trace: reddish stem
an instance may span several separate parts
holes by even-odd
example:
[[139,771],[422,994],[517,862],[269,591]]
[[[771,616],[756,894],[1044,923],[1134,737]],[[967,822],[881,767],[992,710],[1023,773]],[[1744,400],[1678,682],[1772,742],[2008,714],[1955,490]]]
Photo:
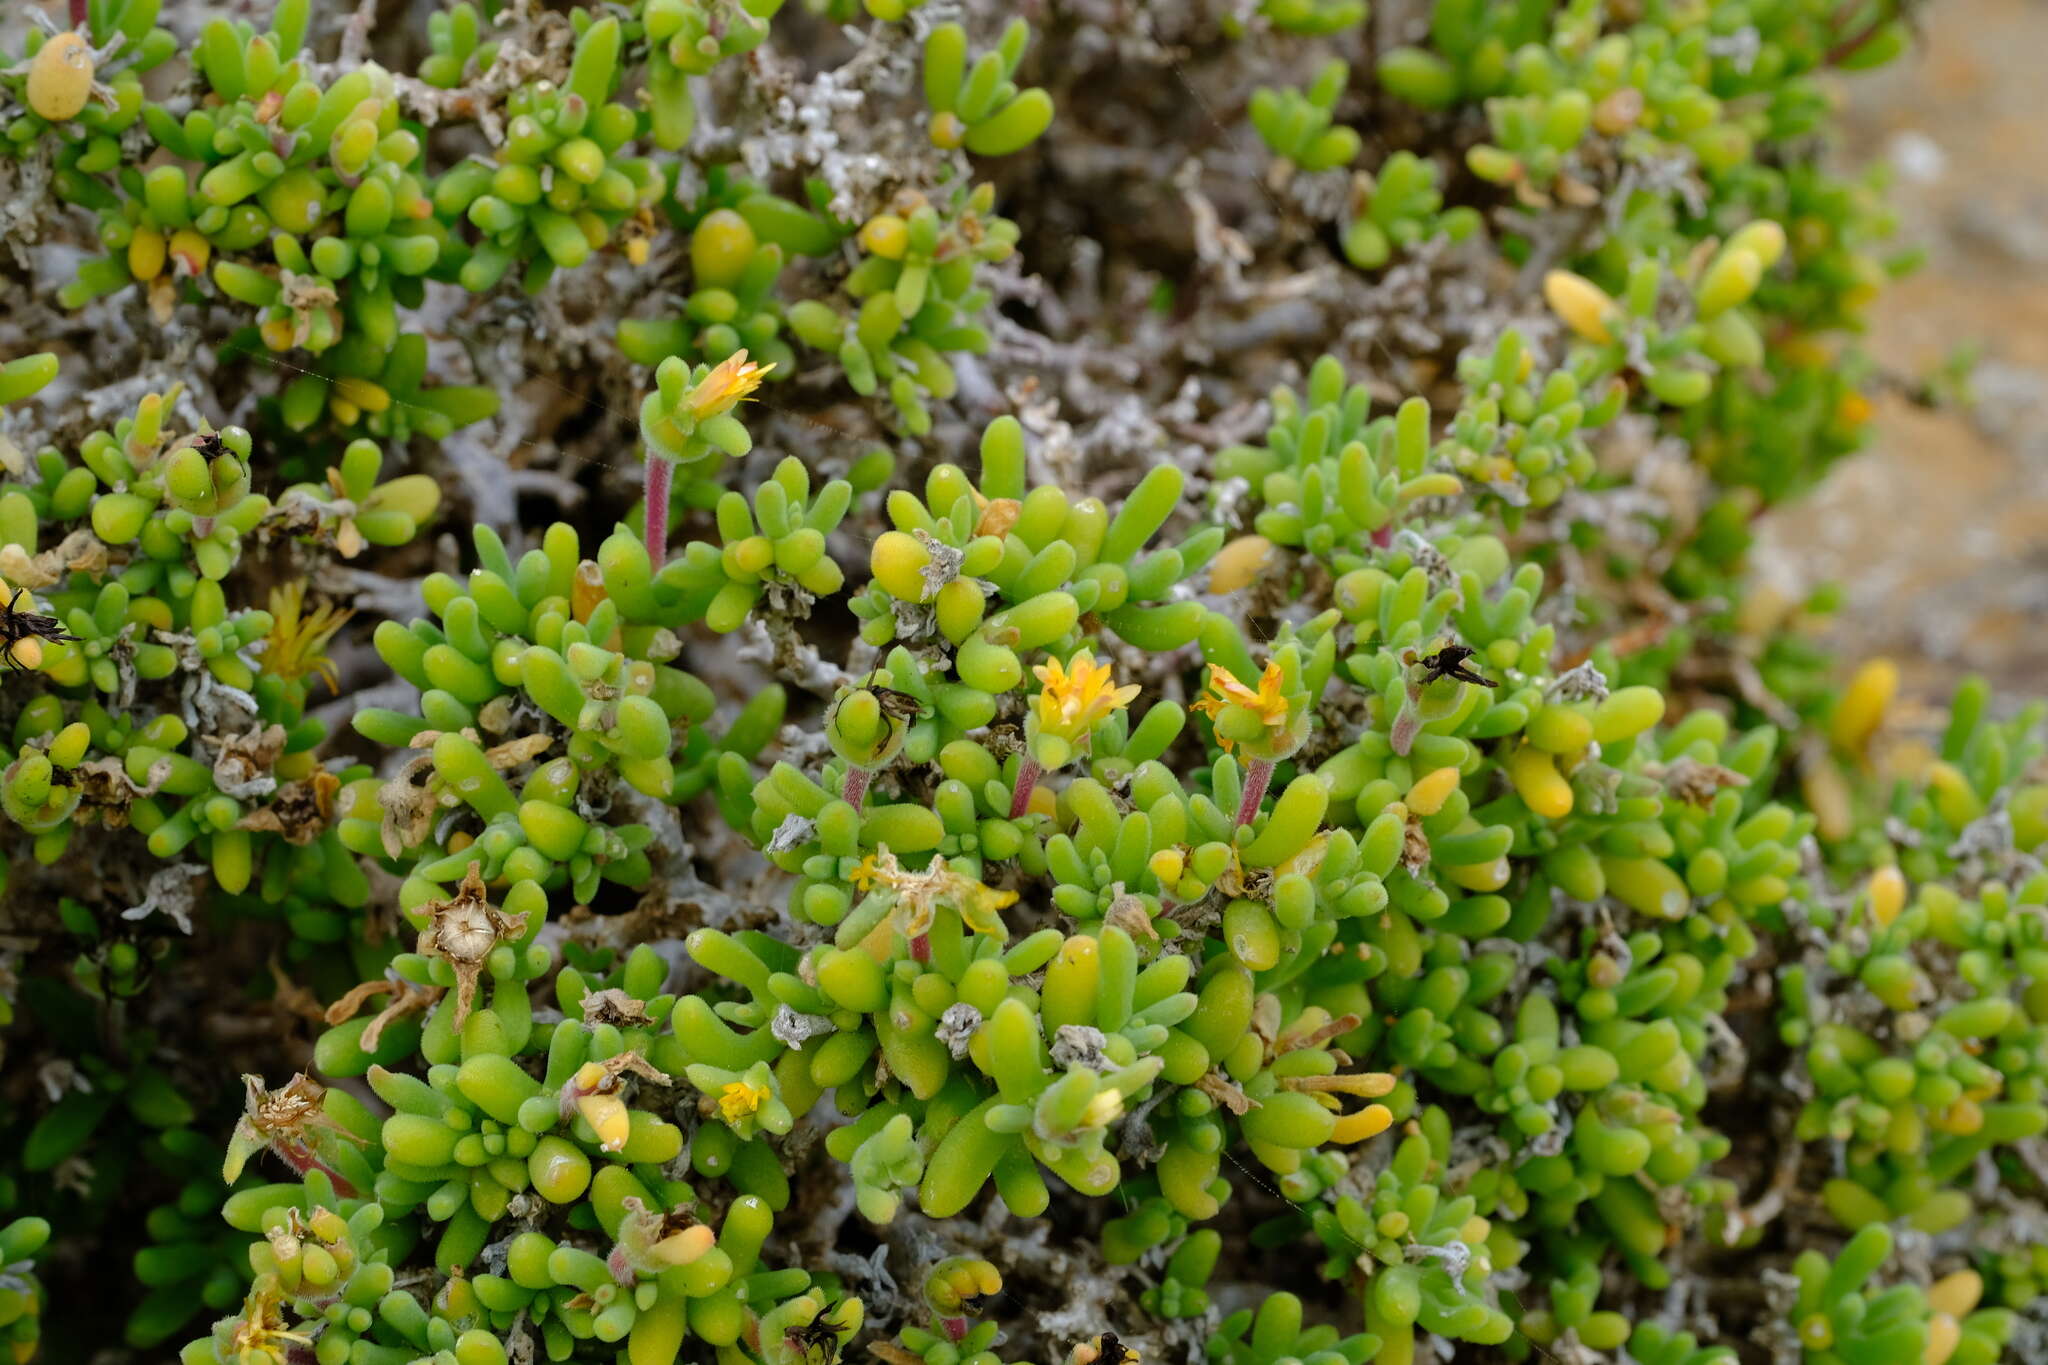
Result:
[[673,465],[667,458],[650,451],[645,462],[645,528],[644,541],[653,567],[657,572],[665,565]]
[[88,0],[69,0],[69,13],[72,30],[82,32],[86,29],[88,22]]
[[917,935],[910,940],[910,946],[911,956],[914,961],[921,963],[929,963],[931,959],[931,949],[929,933]]
[[326,1174],[334,1186],[337,1195],[346,1198],[354,1197],[357,1192],[351,1182],[331,1166],[321,1160],[308,1145],[296,1141],[273,1142],[272,1149],[285,1163],[302,1176],[316,1170]]
[[842,799],[859,811],[865,795],[873,774],[869,770],[856,766],[849,766],[842,787]]
[[1008,816],[1013,820],[1019,819],[1028,813],[1033,792],[1042,774],[1041,764],[1027,753],[1021,758]]
[[1259,811],[1268,787],[1275,764],[1273,760],[1255,758],[1248,760],[1240,804],[1235,823],[1241,827],[1251,824]]

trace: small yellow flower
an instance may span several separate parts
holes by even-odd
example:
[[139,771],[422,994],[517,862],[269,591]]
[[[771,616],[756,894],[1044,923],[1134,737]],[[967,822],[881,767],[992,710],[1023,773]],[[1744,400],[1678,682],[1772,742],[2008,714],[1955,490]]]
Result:
[[713,416],[726,413],[757,390],[767,374],[776,367],[773,363],[762,366],[749,361],[745,350],[741,349],[713,368],[685,399],[685,403],[695,419],[701,422]]
[[771,1094],[766,1086],[755,1085],[743,1079],[726,1084],[721,1090],[718,1106],[722,1117],[729,1123],[737,1123],[755,1114]]
[[[1227,705],[1242,706],[1257,715],[1269,731],[1285,730],[1290,718],[1290,706],[1282,691],[1283,680],[1281,668],[1276,661],[1268,661],[1260,677],[1257,689],[1253,690],[1220,665],[1211,664],[1208,687],[1212,695],[1202,697],[1191,704],[1193,709],[1200,710],[1214,719]],[[1232,747],[1228,738],[1218,738],[1226,752]]]
[[327,682],[331,692],[338,693],[338,677],[333,661],[325,654],[325,648],[354,613],[323,601],[309,612],[305,611],[306,579],[297,579],[272,589],[267,604],[274,621],[261,660],[263,672],[292,681],[315,673]]
[[1035,713],[1041,733],[1056,735],[1071,742],[1084,738],[1102,721],[1129,705],[1142,689],[1137,684],[1115,686],[1110,665],[1097,663],[1089,650],[1081,650],[1065,667],[1055,658],[1033,668],[1043,685],[1035,701]]
[[850,874],[850,879],[858,890],[864,893],[872,890],[880,879],[876,855],[870,854],[861,859]]

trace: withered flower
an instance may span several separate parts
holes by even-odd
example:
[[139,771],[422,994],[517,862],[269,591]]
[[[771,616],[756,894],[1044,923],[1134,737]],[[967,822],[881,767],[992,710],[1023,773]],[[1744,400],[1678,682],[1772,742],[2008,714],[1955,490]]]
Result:
[[301,1072],[277,1090],[269,1090],[260,1076],[245,1073],[246,1108],[232,1135],[223,1165],[223,1181],[233,1184],[251,1156],[267,1147],[300,1175],[318,1168],[330,1177],[338,1194],[352,1198],[357,1192],[352,1183],[339,1174],[332,1163],[341,1143],[364,1146],[364,1140],[324,1113],[325,1087]]
[[274,800],[244,816],[236,827],[244,830],[275,833],[294,846],[304,846],[317,840],[333,818],[335,797],[340,787],[339,777],[321,768],[307,778],[285,783],[279,786]]
[[466,1021],[489,954],[501,942],[516,942],[525,935],[527,915],[506,915],[487,903],[480,862],[471,862],[454,898],[428,902],[422,909],[430,921],[419,937],[417,951],[424,956],[446,960],[452,967],[458,982],[453,1025],[459,1030]]
[[621,1201],[625,1216],[620,1221],[617,1240],[606,1264],[617,1284],[632,1286],[641,1275],[654,1276],[666,1269],[690,1264],[704,1255],[716,1244],[714,1229],[698,1221],[683,1204],[660,1213],[650,1208],[640,1199],[630,1195]]
[[222,1340],[223,1359],[244,1360],[286,1360],[295,1358],[290,1353],[295,1347],[312,1347],[312,1336],[288,1329],[282,1311],[284,1293],[275,1275],[264,1275],[251,1287],[240,1314],[216,1326],[216,1341]]
[[672,1084],[672,1078],[649,1064],[636,1052],[627,1051],[600,1062],[585,1062],[558,1091],[559,1115],[566,1121],[580,1114],[597,1134],[601,1148],[609,1153],[622,1149],[630,1133],[629,1113],[622,1094],[628,1073],[662,1084]]
[[607,1024],[619,1027],[646,1027],[654,1022],[648,1014],[644,1003],[621,989],[612,988],[587,992],[580,1002],[585,1024]]
[[373,1052],[378,1046],[383,1030],[397,1018],[426,1009],[443,997],[443,988],[416,985],[401,978],[394,972],[385,977],[362,983],[352,988],[325,1010],[323,1017],[328,1026],[335,1026],[354,1018],[374,996],[389,995],[390,1000],[365,1028],[358,1041],[364,1051]]

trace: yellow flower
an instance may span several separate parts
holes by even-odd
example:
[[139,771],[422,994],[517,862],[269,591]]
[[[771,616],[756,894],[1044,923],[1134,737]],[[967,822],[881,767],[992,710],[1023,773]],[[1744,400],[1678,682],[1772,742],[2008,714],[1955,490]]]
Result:
[[727,412],[754,392],[775,367],[773,363],[762,366],[749,361],[745,350],[741,349],[714,367],[686,398],[685,402],[697,422]]
[[876,855],[870,854],[861,859],[850,874],[850,879],[858,890],[866,892],[872,889],[880,879],[877,863]]
[[323,601],[310,612],[304,610],[307,581],[300,578],[271,589],[267,605],[274,620],[261,659],[263,672],[292,681],[316,673],[338,694],[338,678],[333,661],[323,651],[354,612]]
[[729,1123],[737,1123],[755,1114],[771,1094],[766,1086],[755,1085],[743,1079],[726,1084],[721,1090],[718,1105],[722,1117]]
[[1142,689],[1135,684],[1116,687],[1109,664],[1097,664],[1089,650],[1081,650],[1065,668],[1057,659],[1051,659],[1032,670],[1044,685],[1035,700],[1035,712],[1040,731],[1073,741],[1086,737],[1097,724],[1129,705]]
[[[1257,715],[1268,730],[1285,730],[1290,718],[1290,706],[1282,691],[1282,670],[1276,661],[1268,661],[1260,677],[1256,691],[1242,683],[1221,665],[1211,664],[1208,686],[1212,695],[1202,697],[1191,704],[1193,709],[1202,711],[1213,719],[1228,705],[1242,706]],[[1219,737],[1219,742],[1227,752],[1232,747],[1230,739]]]

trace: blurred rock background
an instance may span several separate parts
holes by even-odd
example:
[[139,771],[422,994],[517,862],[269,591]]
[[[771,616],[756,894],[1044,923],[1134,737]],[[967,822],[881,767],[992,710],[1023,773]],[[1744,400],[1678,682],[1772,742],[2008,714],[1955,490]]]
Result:
[[1758,566],[1791,588],[1838,581],[1847,597],[1834,631],[1850,658],[1885,652],[1900,662],[1908,692],[1924,699],[1944,697],[1954,674],[1981,670],[2004,695],[2041,696],[2048,671],[2048,66],[2048,4],[2040,0],[1944,0],[1926,9],[1924,43],[1899,63],[1845,84],[1849,137],[1841,150],[1852,162],[1890,165],[1900,244],[1927,251],[1922,269],[1888,287],[1874,311],[1868,344],[1885,371],[1909,383],[1929,376],[1961,344],[1979,347],[1970,408],[1930,409],[1894,392],[1878,400],[1870,449],[1839,466],[1815,493],[1769,521]]

